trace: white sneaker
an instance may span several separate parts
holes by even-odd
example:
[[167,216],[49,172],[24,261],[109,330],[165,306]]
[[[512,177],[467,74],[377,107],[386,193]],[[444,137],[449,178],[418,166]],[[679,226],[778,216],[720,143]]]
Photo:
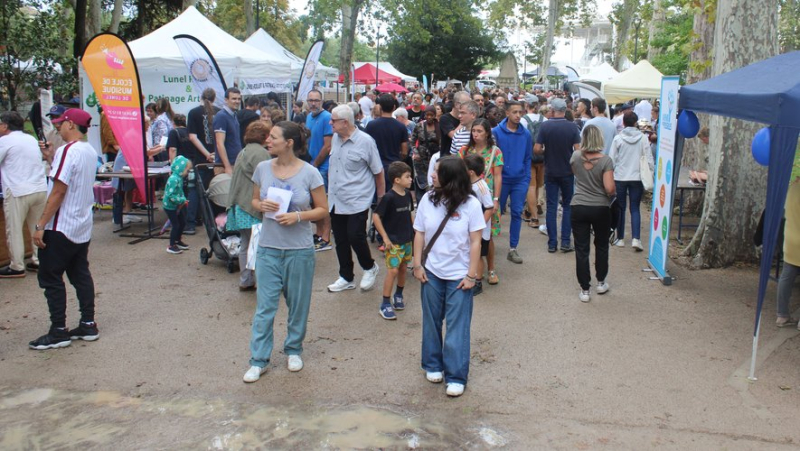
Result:
[[579,297],[580,301],[586,303],[590,302],[590,291],[588,290],[581,290]]
[[458,383],[448,383],[447,386],[446,393],[448,396],[455,397],[461,396],[464,393],[465,385]]
[[618,239],[614,244],[614,246],[624,248],[625,246],[624,239]]
[[547,225],[545,224],[539,226],[539,230],[541,234],[546,235],[548,234],[547,229]]
[[640,239],[634,239],[636,238],[632,239],[632,248],[633,248],[638,252],[639,252],[643,251],[643,247]]
[[122,219],[122,225],[127,225],[131,223],[131,220],[129,216],[128,215],[124,215]]
[[356,284],[352,281],[348,282],[344,278],[340,277],[332,284],[328,285],[327,288],[329,292],[340,292],[346,290],[351,290],[356,288]]
[[604,294],[609,291],[609,285],[604,281],[600,281],[597,286],[596,289],[597,294],[601,295]]
[[361,281],[360,286],[361,290],[365,291],[369,291],[374,287],[377,277],[379,273],[379,267],[376,261],[372,269],[365,271]]
[[290,355],[288,358],[288,370],[292,372],[297,372],[303,369],[303,363],[302,358],[298,355]]
[[127,219],[127,223],[141,223],[142,219],[138,216],[134,215],[125,215],[123,221],[124,223]]
[[426,372],[426,378],[429,382],[436,383],[441,383],[443,380],[443,373],[441,372]]
[[261,374],[266,373],[266,367],[251,366],[244,376],[242,380],[246,383],[251,383],[259,380]]

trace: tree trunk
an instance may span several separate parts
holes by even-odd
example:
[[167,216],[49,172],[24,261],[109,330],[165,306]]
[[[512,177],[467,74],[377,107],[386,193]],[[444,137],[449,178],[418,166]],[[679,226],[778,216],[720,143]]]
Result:
[[[767,170],[756,163],[751,156],[749,151],[752,138],[757,130],[764,125],[714,115],[710,120],[709,177],[705,197],[705,205],[700,223],[695,236],[683,254],[692,257],[691,265],[696,268],[719,267],[729,265],[737,260],[755,258],[752,238],[765,202]],[[777,24],[778,20],[777,2],[764,2],[760,0],[740,0],[736,2],[717,2],[712,74],[716,76],[778,54]],[[751,19],[758,16],[757,22]]]
[[620,72],[624,70],[622,66],[624,55],[623,50],[627,43],[629,34],[638,6],[638,0],[624,0],[622,16],[618,25],[616,45],[614,47],[614,53],[613,60],[615,69]]
[[341,8],[342,14],[342,19],[341,42],[339,68],[341,74],[344,74],[345,95],[348,99],[350,95],[351,68],[355,35],[359,12],[365,0],[353,0],[352,4],[343,3]]
[[655,48],[652,44],[657,34],[661,29],[666,20],[665,11],[662,4],[662,0],[654,0],[652,5],[653,9],[653,15],[649,25],[648,40],[648,45],[647,60],[652,62],[653,59],[660,54],[661,50],[659,48]]
[[75,22],[74,31],[75,33],[73,49],[73,57],[78,58],[82,55],[86,42],[86,27],[87,5],[87,0],[77,0],[75,4]]
[[253,0],[244,0],[244,10],[246,26],[246,36],[248,37],[252,35],[256,30],[255,17],[256,19],[256,12],[253,7]]
[[[690,56],[690,61],[686,84],[692,84],[710,78],[713,59],[715,18],[716,10],[709,10],[713,5],[712,0],[700,0],[699,13],[694,16],[693,27],[694,39],[692,43],[693,50]],[[681,166],[694,170],[708,170],[708,158],[709,146],[698,139],[686,139]],[[685,196],[684,207],[685,211],[700,213],[702,209],[704,194],[700,192],[690,191]],[[702,114],[697,114],[701,127],[709,127],[710,115]]]
[[121,17],[123,5],[123,0],[114,0],[114,6],[112,12],[112,16],[110,25],[109,30],[110,32],[115,34],[119,32],[119,26],[121,21]]
[[87,6],[86,35],[86,40],[87,42],[101,31],[102,25],[102,9],[101,0],[87,0]]
[[547,80],[547,73],[550,66],[551,57],[555,35],[555,29],[559,14],[560,4],[560,0],[549,0],[547,28],[544,48],[542,52],[542,60],[539,69],[539,81],[542,82]]

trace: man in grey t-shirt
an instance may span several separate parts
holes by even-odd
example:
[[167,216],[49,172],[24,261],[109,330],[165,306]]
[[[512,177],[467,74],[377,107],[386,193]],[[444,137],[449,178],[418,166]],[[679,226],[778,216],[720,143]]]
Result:
[[607,105],[605,99],[603,99],[598,97],[591,100],[591,107],[593,118],[584,123],[584,127],[591,125],[598,127],[602,132],[604,140],[604,154],[608,155],[613,141],[617,133],[616,125],[607,116]]

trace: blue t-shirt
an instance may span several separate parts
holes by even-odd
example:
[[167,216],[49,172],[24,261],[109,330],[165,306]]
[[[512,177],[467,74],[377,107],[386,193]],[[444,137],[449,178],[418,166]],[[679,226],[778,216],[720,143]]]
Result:
[[[225,138],[224,143],[229,162],[232,168],[242,148],[240,134],[240,129],[238,121],[234,115],[230,113],[227,107],[214,115],[213,126],[214,132],[225,132]],[[215,156],[215,163],[222,163],[218,151]]]
[[572,175],[570,160],[574,150],[573,146],[581,142],[580,132],[578,128],[574,123],[562,118],[554,118],[546,121],[542,124],[535,143],[544,145],[544,166],[547,177],[564,177]]
[[[324,145],[324,137],[333,135],[332,125],[330,124],[331,116],[329,112],[322,110],[318,115],[308,114],[306,118],[306,128],[308,128],[311,134],[308,145],[308,153],[311,158],[311,164],[315,160]],[[328,168],[328,164],[329,156],[325,160],[318,168],[320,172],[327,172]]]

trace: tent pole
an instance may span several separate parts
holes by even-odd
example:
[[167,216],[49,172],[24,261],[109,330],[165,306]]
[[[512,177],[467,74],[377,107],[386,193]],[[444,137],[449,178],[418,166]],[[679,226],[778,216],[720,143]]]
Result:
[[758,345],[760,330],[761,315],[759,314],[757,321],[756,331],[754,335],[753,340],[751,360],[750,369],[748,379],[749,381],[754,382],[758,380],[755,376],[755,371],[757,356]]

